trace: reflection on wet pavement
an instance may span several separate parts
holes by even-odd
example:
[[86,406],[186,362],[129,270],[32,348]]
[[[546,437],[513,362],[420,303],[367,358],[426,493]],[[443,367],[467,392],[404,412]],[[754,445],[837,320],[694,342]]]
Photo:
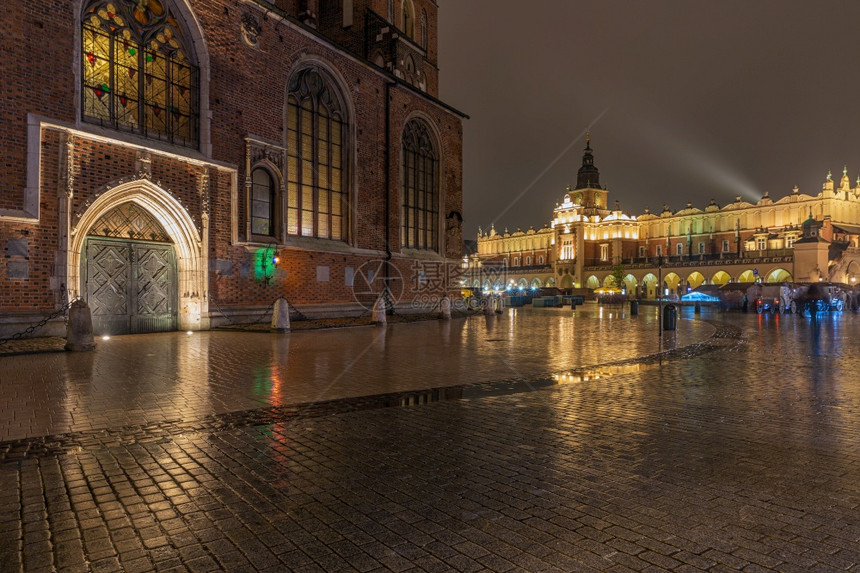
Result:
[[656,311],[631,318],[620,311],[596,307],[588,310],[536,309],[526,312],[509,310],[505,315],[396,325],[283,334],[222,332],[176,333],[116,337],[100,342],[95,352],[13,356],[0,359],[0,374],[6,400],[0,407],[0,440],[203,418],[207,415],[450,386],[551,375],[556,372],[652,354],[671,344],[687,345],[711,336],[713,327],[699,320],[681,320],[677,332],[657,337]]

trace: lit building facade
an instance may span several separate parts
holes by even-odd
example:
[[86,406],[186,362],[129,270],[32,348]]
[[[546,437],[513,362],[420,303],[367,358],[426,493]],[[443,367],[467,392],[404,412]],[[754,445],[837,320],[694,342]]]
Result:
[[[403,287],[419,265],[459,263],[462,243],[462,114],[438,99],[436,0],[62,0],[43,10],[30,0],[7,0],[4,4],[4,52],[13,65],[0,104],[5,115],[0,130],[5,164],[0,186],[0,337],[19,331],[79,296],[89,303],[97,333],[203,329],[226,322],[259,319],[281,295],[311,317],[363,313],[371,297],[396,279],[402,284],[392,301],[405,310],[416,293]],[[60,315],[39,333],[55,333],[63,327]]]
[[[617,202],[610,208],[607,188],[602,188],[588,138],[575,186],[567,188],[561,202],[556,205],[551,221],[541,229],[499,233],[492,227],[486,232],[479,230],[477,252],[469,262],[468,286],[499,290],[554,286],[564,289],[615,286],[642,298],[656,298],[661,274],[664,289],[675,294],[707,284],[721,285],[731,282],[833,281],[853,285],[860,276],[860,252],[857,245],[860,232],[860,178],[852,188],[846,169],[837,185],[829,173],[818,195],[801,194],[798,189],[775,201],[766,193],[755,205],[736,197],[734,202],[721,207],[713,201],[702,210],[688,203],[684,209],[674,212],[666,205],[658,215],[647,210],[637,217],[622,213]],[[622,276],[623,285],[616,285],[616,276]]]

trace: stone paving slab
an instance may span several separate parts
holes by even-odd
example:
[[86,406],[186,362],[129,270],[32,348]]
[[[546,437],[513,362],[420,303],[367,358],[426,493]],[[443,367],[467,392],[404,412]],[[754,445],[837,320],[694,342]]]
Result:
[[558,383],[519,393],[464,392],[462,397],[411,406],[328,411],[196,428],[165,427],[163,435],[82,443],[63,451],[34,451],[0,463],[0,566],[3,570],[128,571],[855,571],[860,570],[860,454],[859,316],[819,319],[728,315],[708,318],[719,328],[696,345],[643,361],[621,360],[614,371],[582,368],[552,378]]

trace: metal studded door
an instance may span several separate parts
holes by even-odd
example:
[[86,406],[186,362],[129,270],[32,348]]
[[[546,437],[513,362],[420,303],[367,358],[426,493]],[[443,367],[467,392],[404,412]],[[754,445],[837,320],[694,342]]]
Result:
[[132,243],[132,263],[134,302],[134,311],[131,316],[132,324],[132,331],[137,333],[166,331],[175,329],[176,305],[175,300],[176,294],[175,265],[172,245]]
[[155,243],[91,238],[87,240],[84,270],[87,298],[92,314],[94,335],[155,332],[174,330],[176,326],[176,264],[172,245]]

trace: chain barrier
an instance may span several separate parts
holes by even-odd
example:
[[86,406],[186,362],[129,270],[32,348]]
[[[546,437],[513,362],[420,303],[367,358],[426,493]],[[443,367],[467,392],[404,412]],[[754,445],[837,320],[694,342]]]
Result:
[[64,302],[60,308],[47,315],[39,321],[29,326],[23,330],[5,338],[0,338],[0,347],[14,340],[19,340],[31,337],[33,333],[45,326],[49,321],[53,320],[61,315],[64,317],[64,323],[67,322],[66,314],[70,306],[77,298]]
[[[294,304],[284,297],[291,311],[297,315],[299,321],[303,321],[311,323],[323,328],[327,328],[331,326],[319,320],[310,318],[300,311]],[[344,321],[341,325],[345,326],[351,326],[359,324],[363,322],[365,318],[371,315],[372,311],[365,309],[365,311],[354,317],[348,319],[342,318],[340,319]]]
[[213,297],[210,291],[209,298],[209,302],[214,305],[218,313],[227,321],[230,326],[235,326],[241,329],[246,330],[254,326],[263,322],[272,312],[277,299],[274,299],[261,313],[255,320],[249,323],[245,322],[239,323],[230,316],[224,310],[218,303],[214,296]]

